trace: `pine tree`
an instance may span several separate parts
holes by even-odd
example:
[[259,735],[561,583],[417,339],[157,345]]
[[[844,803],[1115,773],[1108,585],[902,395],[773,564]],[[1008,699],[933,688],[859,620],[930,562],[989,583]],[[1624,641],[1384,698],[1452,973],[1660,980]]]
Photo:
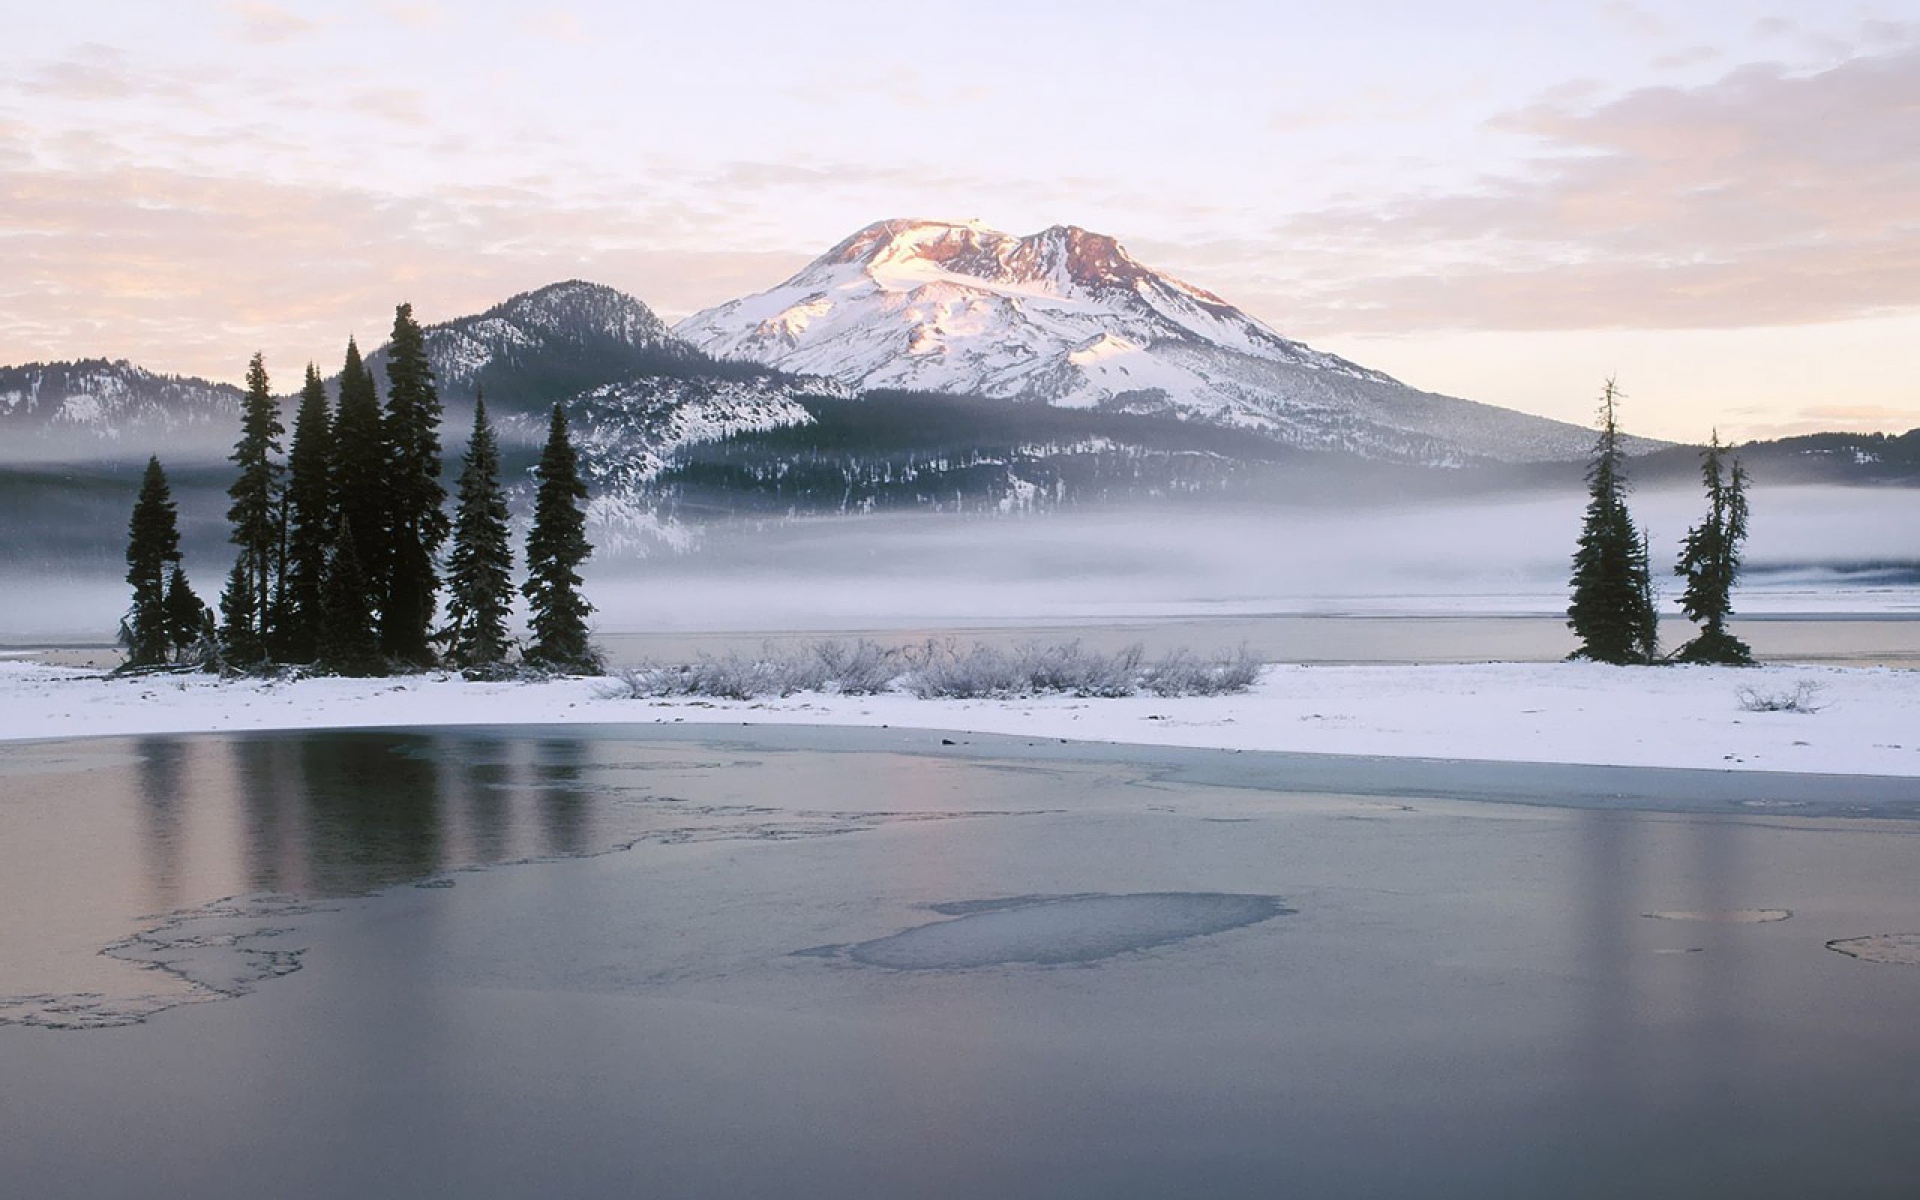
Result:
[[205,663],[216,636],[214,614],[193,590],[181,565],[176,562],[170,571],[164,603],[168,635],[176,661]]
[[[354,549],[354,558],[365,593],[356,606],[378,615],[386,604],[385,573],[387,539],[387,503],[385,493],[389,453],[375,380],[363,361],[354,341],[350,338],[339,383],[339,402],[333,432],[333,491],[339,515],[346,521]],[[336,531],[329,531],[329,546]]]
[[120,639],[127,651],[127,667],[162,665],[169,660],[171,645],[166,613],[166,574],[170,565],[180,562],[177,511],[158,456],[150,457],[130,520],[126,581],[133,587],[132,607],[122,622]]
[[374,611],[369,602],[370,589],[359,563],[356,542],[348,519],[341,516],[330,551],[323,584],[322,619],[316,649],[316,662],[322,669],[343,675],[362,676],[383,674],[384,663],[379,654]]
[[528,578],[522,589],[530,603],[531,642],[524,657],[531,664],[563,671],[590,673],[599,670],[599,659],[588,643],[587,617],[593,610],[579,592],[582,580],[576,569],[592,552],[584,533],[586,489],[579,476],[577,458],[570,441],[565,414],[557,403],[552,412],[549,437],[538,466],[538,485],[527,549]]
[[1753,662],[1751,648],[1725,628],[1732,611],[1731,594],[1741,566],[1741,545],[1746,538],[1749,513],[1744,466],[1736,459],[1726,464],[1726,449],[1719,443],[1716,430],[1707,448],[1702,451],[1702,477],[1709,509],[1702,523],[1688,530],[1674,573],[1687,580],[1680,607],[1689,619],[1702,627],[1699,634],[1676,652],[1680,661],[1745,665]]
[[219,637],[221,655],[228,666],[250,670],[266,661],[266,648],[259,631],[258,595],[255,589],[255,580],[246,558],[236,558],[220,598],[221,619]]
[[316,654],[322,610],[322,595],[328,550],[337,526],[332,480],[333,434],[327,394],[317,368],[309,363],[296,415],[288,458],[288,480],[285,494],[286,530],[285,606],[279,630],[279,656],[288,662],[311,662]]
[[487,667],[504,661],[508,649],[507,622],[512,590],[512,553],[509,537],[508,510],[499,479],[499,454],[496,438],[487,419],[483,395],[477,398],[474,425],[459,482],[448,574],[449,596],[447,637],[450,660],[459,667]]
[[[243,402],[242,434],[230,459],[240,471],[228,494],[233,502],[227,515],[232,527],[231,541],[240,548],[235,577],[245,596],[236,596],[231,609],[223,598],[223,613],[245,614],[246,629],[228,628],[229,643],[260,647],[263,655],[270,631],[268,618],[274,602],[281,535],[279,494],[281,469],[275,459],[280,450],[279,436],[284,432],[261,355],[256,352],[247,371],[247,393]],[[258,661],[251,651],[236,661]]]
[[388,394],[385,420],[389,447],[387,483],[390,551],[386,565],[388,589],[380,626],[382,651],[396,660],[413,665],[430,665],[434,657],[428,641],[439,581],[434,561],[449,532],[441,470],[438,428],[442,410],[425,350],[423,331],[413,317],[409,303],[397,307],[387,366]]
[[1652,662],[1657,650],[1657,617],[1645,533],[1635,525],[1625,502],[1627,486],[1615,411],[1620,394],[1612,378],[1604,386],[1598,415],[1600,431],[1588,470],[1589,499],[1573,563],[1568,623],[1580,641],[1573,656],[1616,664]]

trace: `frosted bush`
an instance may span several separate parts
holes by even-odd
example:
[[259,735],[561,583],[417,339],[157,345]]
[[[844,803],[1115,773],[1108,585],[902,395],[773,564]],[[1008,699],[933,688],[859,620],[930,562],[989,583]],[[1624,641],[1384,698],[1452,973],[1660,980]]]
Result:
[[905,655],[910,664],[900,681],[907,691],[920,698],[953,698],[964,699],[1014,695],[1017,689],[1018,678],[1012,658],[993,647],[977,644],[962,652],[951,643],[940,644],[931,641]]
[[964,648],[949,640],[894,650],[862,639],[850,645],[837,641],[818,641],[801,650],[783,652],[766,645],[758,656],[702,656],[694,663],[675,666],[648,665],[621,671],[607,694],[619,698],[701,697],[743,700],[813,691],[862,696],[900,689],[920,698],[1005,698],[1051,694],[1114,698],[1148,692],[1159,696],[1216,695],[1245,690],[1256,680],[1261,663],[1244,649],[1206,659],[1183,648],[1149,664],[1140,645],[1130,645],[1110,654],[1087,649],[1077,641],[1058,644],[1024,643],[1009,651],[977,643]]
[[1171,652],[1147,668],[1141,681],[1141,689],[1162,696],[1221,695],[1246,691],[1257,679],[1262,663],[1243,645],[1238,650],[1203,659],[1186,649]]
[[1110,655],[1084,651],[1078,641],[1048,647],[1030,643],[1017,649],[1014,663],[1017,686],[1030,693],[1063,692],[1086,696],[1115,697],[1133,694],[1139,690],[1143,647],[1136,643]]
[[861,638],[851,648],[838,641],[815,642],[811,648],[812,655],[823,670],[825,684],[842,694],[855,695],[875,694],[889,689],[902,672],[898,652]]
[[733,653],[718,657],[703,654],[695,663],[675,666],[645,665],[620,671],[615,695],[624,698],[702,697],[745,700],[768,696],[786,696],[800,691],[822,691],[829,678],[824,666],[816,657],[781,656],[765,648],[760,656],[748,657]]

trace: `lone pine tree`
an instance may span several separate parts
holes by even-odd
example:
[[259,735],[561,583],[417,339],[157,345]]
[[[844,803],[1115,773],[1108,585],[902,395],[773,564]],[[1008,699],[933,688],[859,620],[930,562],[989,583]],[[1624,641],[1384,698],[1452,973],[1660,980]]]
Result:
[[1680,606],[1687,617],[1701,627],[1699,633],[1676,653],[1680,661],[1742,665],[1753,662],[1751,648],[1725,628],[1732,611],[1731,594],[1741,566],[1741,545],[1746,538],[1749,513],[1744,466],[1735,458],[1729,465],[1716,431],[1702,454],[1702,478],[1708,501],[1708,511],[1702,522],[1688,531],[1674,572],[1687,580]]
[[429,665],[435,659],[428,640],[439,582],[434,561],[450,530],[444,504],[438,431],[442,410],[425,350],[423,331],[414,318],[409,303],[397,306],[387,366],[388,392],[385,424],[389,451],[387,478],[389,552],[386,565],[387,592],[380,622],[381,648],[390,657],[410,665]]
[[527,547],[528,578],[522,589],[530,604],[529,623],[532,639],[524,655],[528,663],[561,671],[591,672],[599,669],[598,659],[588,643],[587,617],[593,610],[580,593],[582,579],[576,570],[592,552],[585,535],[584,502],[588,493],[579,476],[577,457],[571,444],[564,412],[558,403],[552,410],[549,435],[537,469],[538,481],[533,520]]
[[508,652],[507,621],[512,593],[512,550],[510,545],[508,509],[499,479],[499,451],[482,396],[477,396],[473,430],[460,475],[448,568],[448,659],[458,667],[483,667],[502,663]]
[[286,493],[286,555],[283,615],[278,632],[279,657],[289,662],[310,663],[316,654],[322,611],[322,597],[328,550],[336,528],[333,480],[333,429],[327,394],[317,368],[309,363],[290,442]]
[[1608,379],[1603,390],[1598,415],[1600,430],[1587,472],[1589,498],[1573,563],[1568,623],[1580,641],[1573,656],[1619,664],[1652,662],[1657,648],[1657,612],[1654,601],[1646,535],[1634,523],[1625,501],[1627,486],[1616,416],[1619,394],[1614,380]]
[[167,619],[167,573],[180,559],[177,511],[163,470],[156,456],[150,457],[130,519],[126,580],[133,588],[132,606],[121,624],[120,639],[127,651],[127,667],[155,666],[168,662],[173,643]]
[[[384,586],[388,521],[385,491],[389,453],[376,384],[354,341],[350,337],[340,378],[338,406],[333,429],[333,492],[338,516],[346,522],[364,595],[358,606],[377,615],[385,605],[386,591]],[[331,548],[337,529],[328,529],[328,543]]]
[[[261,354],[256,353],[249,364],[242,414],[242,433],[230,458],[240,472],[228,493],[232,502],[227,515],[232,527],[231,539],[240,552],[228,589],[245,593],[222,601],[223,634],[248,652],[241,654],[229,651],[238,662],[254,662],[264,653],[268,632],[268,616],[272,609],[281,545],[279,439],[283,431]],[[233,625],[235,616],[244,621],[244,628]]]

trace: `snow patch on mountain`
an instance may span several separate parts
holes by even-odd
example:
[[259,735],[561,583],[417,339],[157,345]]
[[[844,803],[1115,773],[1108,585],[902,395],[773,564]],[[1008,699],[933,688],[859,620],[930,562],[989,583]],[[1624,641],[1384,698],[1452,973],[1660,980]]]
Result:
[[200,432],[237,426],[242,394],[238,388],[193,378],[159,375],[124,361],[95,360],[0,367],[0,429],[10,437],[77,435],[107,444],[188,432]]
[[652,510],[647,486],[682,448],[743,433],[812,423],[813,416],[799,401],[800,395],[850,399],[854,392],[832,380],[784,378],[772,375],[740,379],[645,377],[604,385],[572,399],[567,405],[574,422],[574,439],[590,494],[589,515],[595,545],[610,554],[646,553],[654,548],[685,549],[691,533]]

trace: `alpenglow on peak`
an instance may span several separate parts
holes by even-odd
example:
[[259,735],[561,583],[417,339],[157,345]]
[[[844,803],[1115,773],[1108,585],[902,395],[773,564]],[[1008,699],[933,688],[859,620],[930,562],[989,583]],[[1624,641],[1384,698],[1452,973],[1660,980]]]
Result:
[[1386,378],[1290,340],[1213,294],[1142,265],[1111,236],[1061,224],[1027,236],[1009,235],[975,223],[898,219],[874,223],[856,232],[776,288],[696,314],[676,327],[676,333],[711,353],[836,378],[849,384],[1028,398],[1083,407],[1161,384],[1156,371],[1134,379],[1133,364],[1113,362],[1122,346],[1142,351],[1164,342],[1213,347],[1361,378]]
[[[1022,284],[1064,293],[1069,288],[1092,290],[1133,287],[1157,276],[1132,258],[1114,238],[1070,225],[1057,225],[1023,238],[1004,234],[974,222],[959,223],[923,220],[890,220],[868,226],[841,243],[819,261],[828,264],[858,264],[877,277],[898,270],[922,270],[931,267],[987,283]],[[1224,307],[1219,298],[1169,279],[1182,290]]]

